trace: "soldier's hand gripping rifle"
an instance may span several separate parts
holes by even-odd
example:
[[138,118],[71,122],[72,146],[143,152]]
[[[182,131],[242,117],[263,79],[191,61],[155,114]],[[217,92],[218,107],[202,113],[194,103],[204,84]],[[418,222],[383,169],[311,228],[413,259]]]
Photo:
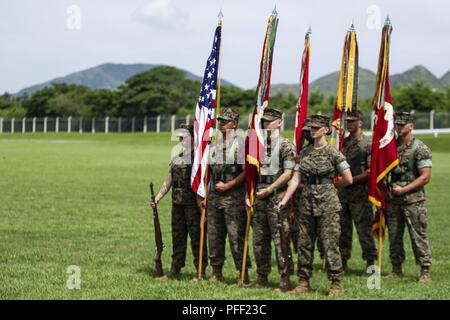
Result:
[[163,270],[161,258],[164,245],[163,245],[161,229],[160,224],[159,217],[155,200],[155,197],[153,188],[153,184],[154,183],[150,182],[150,186],[151,198],[152,203],[155,203],[155,207],[153,209],[154,233],[155,232],[156,253],[155,260],[154,258],[155,264],[154,277],[161,277],[164,275]]

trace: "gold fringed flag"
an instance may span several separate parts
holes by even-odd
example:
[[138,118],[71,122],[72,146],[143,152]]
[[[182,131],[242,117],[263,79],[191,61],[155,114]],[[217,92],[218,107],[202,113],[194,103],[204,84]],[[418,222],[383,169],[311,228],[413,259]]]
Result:
[[394,113],[392,100],[390,91],[389,58],[390,40],[392,28],[388,17],[382,31],[381,44],[378,65],[375,94],[372,103],[375,115],[371,156],[369,187],[369,200],[377,206],[377,211],[373,222],[372,231],[379,241],[379,255],[378,262],[381,270],[381,256],[382,242],[384,238],[386,223],[386,204],[387,182],[386,176],[394,167],[398,165],[398,156],[395,138]]
[[303,133],[302,128],[304,124],[307,114],[308,102],[309,70],[310,48],[310,36],[311,32],[309,29],[305,37],[305,42],[304,51],[302,57],[301,67],[300,82],[300,93],[298,102],[297,107],[297,113],[294,144],[296,145],[297,153],[298,154],[302,148],[303,139]]
[[278,17],[275,8],[268,20],[260,67],[260,75],[258,85],[256,91],[256,104],[253,110],[245,145],[245,166],[246,186],[247,196],[250,201],[251,207],[248,213],[245,237],[244,242],[244,249],[242,265],[241,279],[243,282],[245,271],[248,246],[248,235],[253,212],[253,207],[257,181],[260,168],[261,157],[264,146],[264,139],[261,121],[264,110],[268,105],[270,85],[272,62],[273,53],[275,41],[278,22]]
[[337,99],[333,116],[331,144],[335,146],[338,150],[342,149],[346,125],[346,113],[350,111],[356,111],[357,107],[358,83],[358,74],[359,70],[358,61],[358,47],[356,33],[353,23],[345,37],[340,74],[337,93]]

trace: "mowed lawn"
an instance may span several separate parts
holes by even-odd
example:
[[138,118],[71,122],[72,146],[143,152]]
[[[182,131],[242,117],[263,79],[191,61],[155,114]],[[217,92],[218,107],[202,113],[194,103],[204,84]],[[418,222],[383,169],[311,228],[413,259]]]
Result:
[[[170,140],[170,133],[152,134],[48,134],[0,134],[0,299],[325,299],[329,284],[324,274],[316,271],[312,280],[313,292],[300,298],[274,292],[279,280],[274,257],[269,289],[242,289],[235,285],[237,274],[228,248],[224,274],[228,283],[190,282],[195,273],[190,248],[181,281],[158,282],[152,278],[153,260],[155,252],[152,215],[149,203],[149,181],[153,181],[157,191],[167,175],[171,149],[178,142]],[[450,299],[450,294],[450,136],[421,137],[432,148],[434,165],[431,185],[427,186],[429,217],[429,236],[433,254],[432,283],[427,285],[417,283],[419,269],[414,263],[409,237],[405,235],[407,258],[404,268],[405,278],[391,279],[385,276],[391,269],[388,256],[388,244],[386,240],[383,249],[383,273],[380,290],[368,289],[366,277],[361,276],[364,266],[358,241],[354,234],[354,250],[350,263],[351,273],[344,278],[342,299]],[[169,194],[160,204],[159,209],[165,247],[163,254],[163,266],[167,273],[171,263],[170,200]],[[66,285],[69,275],[66,270],[71,264],[81,268],[81,290],[69,290]],[[250,276],[255,280],[256,272],[254,266]],[[292,276],[292,283],[296,283],[298,277]],[[316,264],[321,263],[316,256]]]

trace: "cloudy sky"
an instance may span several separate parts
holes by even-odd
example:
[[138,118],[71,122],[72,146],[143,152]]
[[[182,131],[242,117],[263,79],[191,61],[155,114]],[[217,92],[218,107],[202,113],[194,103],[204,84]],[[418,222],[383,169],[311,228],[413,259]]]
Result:
[[257,81],[260,55],[267,19],[275,3],[280,17],[273,64],[272,83],[297,83],[299,75],[299,62],[303,46],[304,35],[310,24],[313,32],[310,76],[312,80],[339,69],[343,41],[346,31],[353,20],[357,29],[360,52],[360,66],[376,71],[381,25],[389,12],[394,27],[391,54],[391,73],[402,72],[419,64],[426,66],[439,78],[450,69],[450,3],[445,0],[398,0],[394,1],[368,0],[317,0],[313,1],[291,0],[90,0],[19,0],[0,2],[0,92],[16,92],[25,87],[107,62],[122,63],[147,63],[172,65],[202,75],[212,43],[212,39],[218,11],[222,7],[224,18],[222,57],[222,77],[244,88],[254,87]]

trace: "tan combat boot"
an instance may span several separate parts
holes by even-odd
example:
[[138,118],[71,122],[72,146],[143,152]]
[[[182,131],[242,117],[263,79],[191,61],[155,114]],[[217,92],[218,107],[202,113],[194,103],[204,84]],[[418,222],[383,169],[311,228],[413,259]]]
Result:
[[366,264],[366,271],[365,269],[362,275],[365,276],[371,276],[369,275],[373,274],[368,271],[369,267],[374,266],[372,265],[376,265],[375,264],[373,260],[368,260]]
[[161,277],[157,278],[154,278],[160,281],[175,280],[179,280],[180,278],[180,269],[178,268],[172,268],[170,272],[167,274]]
[[268,276],[266,275],[261,275],[259,273],[256,281],[253,286],[255,288],[259,288],[266,287],[268,284]]
[[310,286],[309,279],[299,279],[298,284],[293,290],[287,292],[290,294],[295,295],[307,293],[310,291]]
[[280,283],[280,284],[279,288],[275,289],[276,292],[288,292],[292,290],[291,282],[290,281],[290,277],[288,276],[281,276]]
[[224,280],[224,278],[222,272],[222,268],[220,267],[213,267],[213,273],[212,277],[209,278],[209,281],[217,282],[215,281],[223,282]]
[[251,283],[250,284],[250,279],[248,274],[248,270],[245,271],[243,282],[241,279],[240,274],[237,282],[239,287],[247,288],[250,287]]
[[339,280],[333,280],[330,287],[329,294],[328,292],[328,297],[334,297],[338,296],[341,292],[342,290],[341,281]]
[[394,264],[392,270],[392,272],[388,275],[392,278],[399,278],[403,276],[402,268],[401,264]]
[[431,276],[430,271],[428,266],[424,266],[421,268],[421,272],[419,280],[420,283],[430,283],[431,281]]

